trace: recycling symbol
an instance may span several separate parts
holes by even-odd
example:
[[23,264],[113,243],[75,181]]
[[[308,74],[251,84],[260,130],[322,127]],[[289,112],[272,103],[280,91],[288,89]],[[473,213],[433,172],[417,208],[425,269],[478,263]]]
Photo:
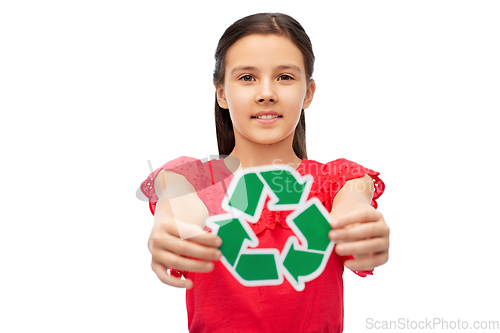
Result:
[[[212,216],[206,220],[206,225],[223,240],[221,248],[222,256],[221,261],[228,271],[244,286],[281,285],[286,278],[296,291],[304,291],[305,283],[318,277],[323,271],[334,247],[334,242],[328,238],[328,233],[331,229],[329,213],[317,197],[307,200],[313,180],[311,175],[302,176],[294,169],[287,165],[270,165],[242,169],[234,175],[222,203],[222,208],[229,213]],[[271,211],[294,210],[286,217],[286,222],[295,235],[288,238],[281,253],[275,248],[256,248],[260,242],[248,223],[256,223],[260,219],[267,196],[271,198],[266,207]]]

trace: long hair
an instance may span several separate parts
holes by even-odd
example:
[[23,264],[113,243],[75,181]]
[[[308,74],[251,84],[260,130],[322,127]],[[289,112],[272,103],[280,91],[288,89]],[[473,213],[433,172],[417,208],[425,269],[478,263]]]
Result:
[[[215,86],[220,85],[224,82],[225,74],[225,60],[227,52],[232,45],[241,38],[249,35],[256,34],[266,35],[273,34],[286,37],[294,43],[299,49],[303,55],[306,74],[307,84],[311,80],[314,68],[314,62],[315,58],[313,53],[311,41],[300,23],[288,15],[280,13],[258,13],[240,19],[228,27],[220,39],[215,54],[215,58],[216,62],[213,77],[213,82]],[[216,92],[215,97],[215,115],[216,131],[219,155],[229,155],[235,147],[235,139],[233,126],[228,109],[224,109],[219,106]],[[304,109],[302,109],[299,121],[295,130],[292,146],[295,154],[301,159],[307,159],[305,122]]]

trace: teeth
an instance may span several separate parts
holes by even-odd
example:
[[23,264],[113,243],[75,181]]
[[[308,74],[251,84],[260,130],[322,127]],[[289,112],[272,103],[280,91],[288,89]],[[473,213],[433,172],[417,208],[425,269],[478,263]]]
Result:
[[258,119],[267,119],[278,118],[278,116],[276,115],[264,115],[262,116],[257,116]]

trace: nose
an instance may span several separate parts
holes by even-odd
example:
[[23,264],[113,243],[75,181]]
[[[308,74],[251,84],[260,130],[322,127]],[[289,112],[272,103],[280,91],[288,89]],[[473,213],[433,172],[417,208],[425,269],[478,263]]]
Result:
[[271,82],[262,82],[259,86],[259,90],[256,96],[256,102],[261,103],[269,102],[273,103],[277,102],[278,99]]

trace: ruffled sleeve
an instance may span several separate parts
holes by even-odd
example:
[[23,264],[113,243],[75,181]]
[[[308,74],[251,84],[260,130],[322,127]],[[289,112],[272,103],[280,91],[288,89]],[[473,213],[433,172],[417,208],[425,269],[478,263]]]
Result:
[[198,192],[205,188],[208,184],[209,180],[207,177],[205,168],[203,164],[199,159],[183,156],[168,162],[153,172],[142,182],[140,187],[142,192],[149,200],[149,205],[151,213],[154,215],[156,204],[158,200],[158,197],[155,191],[154,186],[155,180],[158,174],[163,170],[172,171],[184,176],[195,189]]
[[[332,188],[331,195],[326,202],[331,206],[325,208],[331,211],[333,200],[335,196],[345,184],[347,181],[362,177],[367,174],[371,177],[374,183],[374,192],[371,203],[371,207],[378,208],[377,200],[383,193],[385,189],[385,184],[379,177],[380,173],[364,167],[357,163],[342,158],[328,163],[324,165],[325,169],[324,172],[330,174],[329,181],[337,185]],[[373,270],[367,271],[352,271],[356,274],[362,277],[366,277],[368,275],[373,275]],[[342,256],[342,263],[347,260],[354,259],[352,256]]]
[[[374,183],[374,192],[371,203],[372,207],[377,208],[378,205],[376,200],[383,194],[385,187],[384,183],[379,177],[380,173],[364,167],[355,162],[343,158],[332,161],[324,165],[325,170],[323,172],[330,176],[330,182],[335,183],[337,186],[332,187],[333,191],[331,191],[330,204],[336,195],[347,181],[362,177],[367,174],[371,177]],[[331,206],[329,208],[331,211]]]

